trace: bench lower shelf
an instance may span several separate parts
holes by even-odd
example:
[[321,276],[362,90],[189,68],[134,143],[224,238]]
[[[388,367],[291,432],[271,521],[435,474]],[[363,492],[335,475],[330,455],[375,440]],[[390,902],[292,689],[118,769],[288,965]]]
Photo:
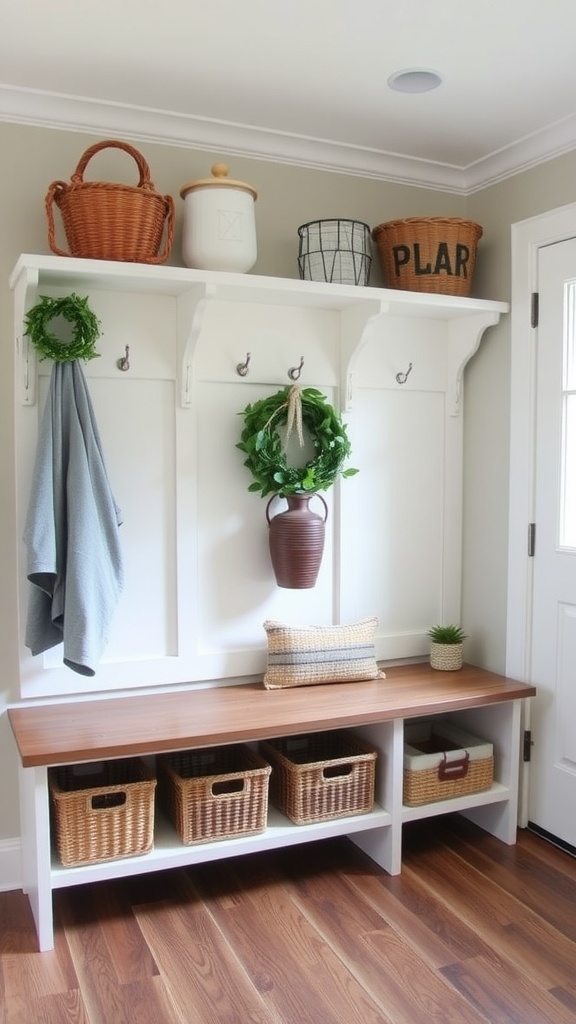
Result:
[[[303,825],[295,825],[277,809],[269,808],[267,830],[256,835],[239,836],[233,839],[186,845],[181,843],[172,825],[160,812],[156,813],[154,847],[147,854],[72,867],[61,865],[55,850],[52,850],[51,885],[54,889],[132,875],[185,866],[266,850],[270,850],[345,835],[353,838],[356,834],[375,829],[382,829],[392,825],[392,815],[376,804],[370,813],[350,816]],[[469,809],[509,800],[509,788],[495,782],[490,789],[482,792],[414,807],[402,806],[402,823],[448,813],[465,811]]]
[[343,835],[349,835],[369,829],[386,827],[391,824],[391,814],[375,806],[371,813],[351,816],[299,826],[295,825],[280,812],[273,808],[269,810],[267,827],[265,831],[256,835],[239,836],[233,839],[186,845],[182,844],[170,823],[159,815],[156,820],[154,848],[144,855],[73,867],[67,867],[60,864],[54,851],[52,857],[52,888],[56,888],[170,868],[180,867],[265,850],[278,848]]

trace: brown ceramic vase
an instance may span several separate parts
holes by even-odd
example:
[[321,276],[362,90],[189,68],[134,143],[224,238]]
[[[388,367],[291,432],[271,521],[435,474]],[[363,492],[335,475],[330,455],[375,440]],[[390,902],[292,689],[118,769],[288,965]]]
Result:
[[[270,506],[278,496],[274,495],[267,504],[266,515],[269,526],[269,546],[272,563],[278,586],[287,589],[306,589],[314,587],[319,573],[325,541],[325,524],[328,513],[327,505],[323,498],[317,493],[308,494],[301,493],[287,496],[288,509],[272,517],[270,515]],[[324,505],[324,518],[309,508],[310,500],[316,496]]]

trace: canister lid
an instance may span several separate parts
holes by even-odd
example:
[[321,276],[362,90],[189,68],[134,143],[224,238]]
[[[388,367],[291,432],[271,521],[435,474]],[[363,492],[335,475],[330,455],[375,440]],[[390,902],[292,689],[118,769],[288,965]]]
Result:
[[257,198],[257,191],[250,185],[240,181],[228,178],[229,169],[227,165],[223,163],[218,163],[211,167],[212,178],[200,179],[189,183],[183,186],[180,191],[180,195],[183,199],[190,191],[203,188],[216,186],[233,188],[245,191],[252,195],[255,201]]

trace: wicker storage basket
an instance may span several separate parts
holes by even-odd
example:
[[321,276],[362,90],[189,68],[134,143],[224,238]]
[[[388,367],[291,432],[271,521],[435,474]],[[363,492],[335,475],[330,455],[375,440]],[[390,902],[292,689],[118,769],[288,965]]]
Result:
[[494,760],[492,743],[480,739],[448,722],[422,721],[406,724],[405,732],[403,784],[404,788],[403,801],[406,806],[416,806],[483,791],[490,788],[493,782]]
[[369,812],[373,806],[376,751],[358,738],[346,732],[326,732],[278,739],[260,744],[260,752],[273,766],[270,788],[270,800],[297,825],[304,824]]
[[153,848],[155,778],[140,759],[124,759],[82,765],[75,765],[49,769],[49,785],[51,798],[52,822],[60,861],[67,867],[144,854]]
[[237,745],[180,752],[159,756],[157,763],[158,767],[160,800],[184,844],[188,845],[257,834],[264,831],[267,823],[268,783],[272,767],[247,746]]
[[482,227],[478,223],[458,218],[424,217],[390,221],[374,227],[372,237],[377,244],[385,283],[387,287],[412,291],[438,293],[464,297],[470,294],[475,266],[477,244],[483,233]]
[[[149,167],[143,156],[129,144],[111,139],[96,144],[86,150],[81,158],[69,184],[55,180],[49,187],[45,201],[48,224],[48,238],[51,251],[59,255],[93,259],[161,264],[168,258],[172,246],[174,226],[174,205],[172,197],[159,195],[151,182]],[[97,153],[106,148],[118,148],[133,157],[139,170],[138,186],[132,186],[107,182],[84,182],[83,175],[89,161]],[[54,201],[60,209],[70,253],[65,252],[56,243],[53,210]],[[159,252],[166,220],[166,234],[164,248]]]

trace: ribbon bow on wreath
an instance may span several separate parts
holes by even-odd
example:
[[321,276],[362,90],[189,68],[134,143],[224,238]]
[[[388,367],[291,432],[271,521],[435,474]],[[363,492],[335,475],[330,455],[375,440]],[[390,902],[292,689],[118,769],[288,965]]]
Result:
[[287,451],[291,433],[295,423],[300,447],[304,447],[302,402],[302,396],[300,388],[296,385],[289,388],[287,398],[271,415],[268,421],[264,426],[263,430],[267,429],[278,414],[285,408],[287,409],[286,422],[287,427],[284,445],[284,451]]
[[[253,475],[254,481],[249,487],[249,491],[259,491],[263,497],[272,494],[283,495],[326,490],[333,485],[338,476],[349,477],[357,473],[358,469],[344,469],[344,463],[352,451],[346,428],[339,415],[319,390],[312,388],[301,389],[296,385],[285,387],[275,394],[247,406],[243,412],[244,426],[237,447],[247,455],[244,464]],[[316,451],[315,456],[302,467],[288,466],[286,448],[294,426],[300,445],[304,445],[304,426]],[[286,424],[286,437],[283,444],[277,428]]]

